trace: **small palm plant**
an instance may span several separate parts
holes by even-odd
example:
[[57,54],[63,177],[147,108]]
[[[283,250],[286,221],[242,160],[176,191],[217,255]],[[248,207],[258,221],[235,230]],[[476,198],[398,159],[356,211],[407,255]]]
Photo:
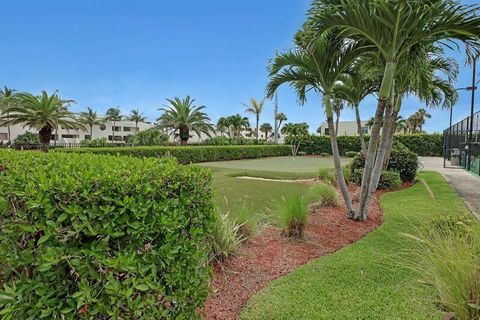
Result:
[[[10,89],[5,86],[3,89],[0,89],[0,111],[8,117],[8,112],[4,113],[3,109],[4,110],[12,106],[16,103],[18,102],[16,90]],[[10,125],[7,125],[8,139],[10,143],[11,141],[11,130]]]
[[112,142],[116,141],[115,140],[116,123],[122,120],[124,118],[123,117],[119,108],[117,107],[115,108],[109,108],[106,112],[106,116],[105,120],[113,122],[112,133]]
[[136,128],[135,134],[138,134],[139,130],[138,128],[138,124],[141,122],[143,122],[147,119],[142,115],[144,114],[140,112],[138,108],[136,109],[132,109],[128,118],[129,121],[133,121],[135,124],[135,130]]
[[56,92],[50,96],[46,91],[42,91],[41,95],[35,96],[29,93],[18,93],[18,102],[4,109],[5,116],[0,117],[0,122],[4,125],[11,125],[20,124],[39,130],[39,136],[43,151],[47,152],[48,150],[53,131],[59,126],[68,129],[85,129],[84,125],[77,119],[73,113],[68,110],[68,105],[75,101],[61,99]]
[[283,197],[281,203],[280,210],[281,223],[283,228],[283,232],[286,236],[299,239],[303,238],[306,225],[308,217],[308,207],[306,201],[302,195],[291,195],[287,197]]
[[203,110],[207,107],[203,106],[198,106],[194,105],[195,101],[188,96],[184,100],[177,97],[172,100],[167,98],[169,105],[158,110],[165,112],[157,119],[159,128],[165,130],[172,130],[173,134],[179,133],[181,144],[183,146],[187,145],[190,137],[190,132],[193,131],[200,137],[202,133],[210,137],[214,129],[210,119],[207,114]]
[[260,128],[260,132],[261,130],[265,135],[265,139],[268,140],[268,136],[270,132],[271,133],[273,129],[271,125],[268,123],[263,123]]

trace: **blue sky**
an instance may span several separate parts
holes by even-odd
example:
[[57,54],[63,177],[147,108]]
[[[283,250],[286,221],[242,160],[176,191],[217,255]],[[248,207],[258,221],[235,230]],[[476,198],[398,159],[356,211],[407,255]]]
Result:
[[[0,54],[2,65],[0,69],[0,85],[38,94],[42,89],[52,92],[58,89],[62,97],[74,99],[78,102],[71,108],[78,112],[90,106],[102,113],[110,107],[119,105],[124,113],[138,106],[151,121],[161,115],[157,109],[164,104],[166,98],[193,96],[199,104],[206,105],[213,122],[220,117],[243,112],[242,102],[247,102],[249,97],[262,98],[268,77],[265,67],[276,51],[291,47],[293,34],[301,27],[310,0],[252,0],[236,1],[214,0],[199,1],[151,0],[135,1],[116,0],[61,0],[25,1],[20,0],[2,2]],[[319,97],[311,96],[306,106],[299,106],[292,91],[286,86],[279,91],[280,110],[288,115],[289,121],[309,123],[312,132],[325,119]],[[448,111],[435,110],[424,128],[429,132],[440,131],[448,126]],[[460,91],[460,99],[454,111],[454,120],[460,120],[470,112],[470,93]],[[462,68],[457,87],[464,87],[471,84],[471,69],[464,66],[463,54],[452,53]],[[423,106],[413,98],[408,98],[403,107],[403,115],[407,116]],[[362,105],[362,118],[367,119],[372,116],[376,101],[370,97]],[[266,111],[261,118],[261,122],[273,122],[273,102],[268,102]],[[354,120],[354,114],[349,110],[342,115],[342,120]]]

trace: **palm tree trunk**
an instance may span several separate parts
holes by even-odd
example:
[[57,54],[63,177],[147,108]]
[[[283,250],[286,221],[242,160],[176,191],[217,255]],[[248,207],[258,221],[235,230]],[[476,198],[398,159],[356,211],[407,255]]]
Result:
[[380,130],[382,126],[382,120],[388,99],[392,93],[392,89],[396,65],[394,62],[387,62],[381,87],[379,91],[379,98],[372,128],[367,152],[360,193],[360,205],[358,213],[354,218],[356,220],[365,221],[368,217],[368,207],[366,206],[368,198],[372,196],[370,189],[373,171],[375,164],[377,150],[380,137]]
[[340,115],[341,114],[336,114],[336,118],[335,131],[336,136],[338,136],[339,125]]
[[90,125],[90,141],[94,140],[93,139],[93,125]]
[[43,126],[39,132],[39,136],[41,144],[41,150],[45,152],[48,152],[51,138],[53,130],[53,128],[49,126]]
[[355,110],[357,126],[359,137],[361,145],[362,154],[365,155],[367,150],[366,151],[366,147],[364,135],[362,128],[361,120],[360,115],[359,109],[358,105],[355,105]]
[[7,126],[8,136],[8,140],[11,145],[11,130],[10,125]]
[[396,96],[394,109],[392,114],[391,125],[388,142],[386,156],[385,154],[384,166],[384,170],[387,170],[389,163],[392,151],[393,143],[394,136],[397,129],[397,118],[399,113],[401,109],[402,101],[402,96],[403,95],[399,94]]
[[341,164],[337,141],[337,138],[334,126],[333,119],[333,111],[332,111],[330,98],[327,93],[324,97],[324,101],[326,112],[327,117],[327,121],[330,133],[330,139],[334,163],[337,179],[337,183],[348,210],[347,215],[348,218],[351,218],[355,216],[355,212],[353,208],[351,199],[345,180]]
[[259,136],[259,116],[257,113],[256,118],[256,142],[258,146]]
[[112,136],[112,143],[115,143],[115,135],[116,121],[113,121]]

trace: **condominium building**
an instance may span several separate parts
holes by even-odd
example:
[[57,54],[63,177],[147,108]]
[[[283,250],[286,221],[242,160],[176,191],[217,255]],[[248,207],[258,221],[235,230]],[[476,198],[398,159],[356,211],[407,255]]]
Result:
[[[357,122],[355,121],[340,121],[338,127],[338,135],[341,136],[357,136],[358,134]],[[326,122],[322,122],[320,126],[318,132],[321,136],[328,136],[329,134],[329,130],[328,125]],[[368,134],[370,133],[370,129],[367,125],[367,121],[363,121],[361,122],[362,128],[362,130],[364,134]]]
[[[112,121],[107,121],[100,125],[93,126],[91,134],[90,132],[90,128],[75,130],[59,127],[52,135],[52,143],[67,144],[76,144],[83,140],[88,140],[100,138],[105,138],[108,142],[122,143],[126,142],[129,136],[133,135],[139,132],[153,127],[153,123],[146,122],[138,123],[138,125],[131,121],[124,120],[113,123]],[[18,136],[27,132],[38,133],[38,129],[34,128],[25,127],[21,125],[10,126],[11,141],[14,141]],[[8,128],[3,125],[0,129],[0,141],[5,143],[9,141],[8,132]]]

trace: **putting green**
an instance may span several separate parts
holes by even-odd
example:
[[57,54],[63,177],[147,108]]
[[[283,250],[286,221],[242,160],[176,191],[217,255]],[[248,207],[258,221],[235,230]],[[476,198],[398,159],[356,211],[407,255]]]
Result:
[[[293,173],[317,173],[320,168],[332,168],[334,167],[332,158],[309,157],[296,157],[291,156],[285,157],[266,158],[247,160],[224,161],[218,162],[210,162],[199,164],[207,167],[243,170],[266,171]],[[347,164],[350,159],[342,158],[342,165]]]

